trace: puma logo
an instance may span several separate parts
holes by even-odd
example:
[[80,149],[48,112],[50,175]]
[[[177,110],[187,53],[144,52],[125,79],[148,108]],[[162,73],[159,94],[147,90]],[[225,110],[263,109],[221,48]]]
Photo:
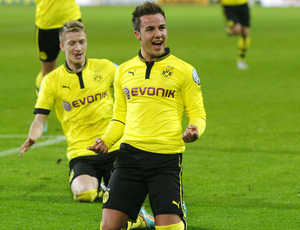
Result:
[[134,73],[136,70],[136,69],[132,72],[133,71],[128,71],[128,74],[132,74],[134,77]]
[[70,87],[68,86],[63,86],[65,85],[61,86],[64,88],[68,88],[70,91]]
[[180,208],[180,207],[178,203],[174,201],[172,201],[172,204],[175,204],[178,208],[179,210]]

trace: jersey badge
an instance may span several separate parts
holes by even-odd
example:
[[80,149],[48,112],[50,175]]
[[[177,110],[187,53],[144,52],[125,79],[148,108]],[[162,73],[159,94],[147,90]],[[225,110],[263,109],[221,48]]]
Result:
[[201,84],[200,79],[197,73],[196,69],[193,69],[193,74],[192,72],[194,82],[198,85],[200,85]]
[[161,76],[165,78],[169,78],[173,75],[173,71],[174,67],[168,66],[167,67],[167,68],[162,70],[161,72]]
[[94,70],[94,81],[99,82],[102,80],[102,76],[100,74],[100,70],[96,70],[95,72]]
[[124,88],[123,89],[123,90],[126,96],[127,100],[131,99],[130,98],[130,90],[126,87]]
[[104,193],[103,198],[103,204],[104,204],[108,201],[109,197],[109,190],[108,190]]
[[39,58],[42,60],[46,60],[47,58],[47,54],[44,52],[40,52],[39,54]]
[[71,104],[65,101],[63,101],[63,108],[68,112],[69,112],[73,109],[72,108]]

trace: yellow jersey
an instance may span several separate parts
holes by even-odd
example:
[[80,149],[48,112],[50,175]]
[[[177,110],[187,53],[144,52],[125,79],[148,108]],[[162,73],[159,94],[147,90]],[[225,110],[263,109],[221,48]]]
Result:
[[123,133],[122,141],[142,150],[157,153],[170,154],[179,153],[183,153],[185,149],[185,144],[181,137],[182,133],[182,117],[184,110],[189,120],[189,124],[197,125],[201,136],[204,131],[206,123],[206,115],[203,102],[200,79],[195,68],[189,64],[172,55],[169,48],[166,48],[166,53],[155,61],[147,62],[142,58],[141,53],[132,59],[120,65],[116,73],[114,86],[115,92],[115,99],[113,119],[109,126],[107,131],[102,138],[109,148]]
[[[67,155],[69,161],[76,157],[82,156],[97,155],[92,151],[85,149],[93,145],[96,138],[103,135],[112,117],[113,111],[113,96],[112,94],[114,75],[117,68],[115,64],[105,59],[86,59],[86,63],[81,73],[76,73],[70,70],[65,63],[44,77],[35,107],[34,113],[36,113],[48,115],[54,105],[57,117],[61,125],[68,144]],[[119,143],[109,150],[112,151],[119,149]]]
[[76,20],[81,19],[81,14],[79,5],[77,4],[75,0],[36,0],[36,8],[35,23],[38,28],[43,29],[54,29],[61,28],[64,23],[70,20]]
[[221,2],[223,5],[230,6],[242,5],[247,3],[249,1],[247,0],[221,0]]

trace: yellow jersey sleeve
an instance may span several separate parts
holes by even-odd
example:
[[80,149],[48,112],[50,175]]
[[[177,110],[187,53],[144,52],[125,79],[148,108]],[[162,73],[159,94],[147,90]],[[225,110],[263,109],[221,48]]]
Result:
[[187,74],[182,87],[181,91],[186,114],[189,121],[189,125],[191,124],[196,125],[199,131],[199,134],[202,135],[205,129],[206,125],[206,113],[204,107],[202,92],[200,79],[196,70],[196,69],[189,65],[188,69]]

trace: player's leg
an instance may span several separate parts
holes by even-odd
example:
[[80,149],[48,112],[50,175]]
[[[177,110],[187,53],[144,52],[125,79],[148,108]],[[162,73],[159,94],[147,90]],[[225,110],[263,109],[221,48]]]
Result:
[[144,153],[137,152],[133,152],[129,149],[127,144],[121,144],[119,155],[106,191],[103,196],[103,210],[101,227],[103,230],[110,229],[119,229],[145,228],[146,226],[145,222],[139,214],[141,214],[141,207],[147,195],[147,188],[143,180],[143,176],[141,172],[143,170],[142,165],[144,161]]
[[[186,218],[186,208],[183,202],[182,179],[182,172],[183,168],[181,167],[182,159],[182,154],[152,154],[150,159],[146,159],[150,166],[156,161],[156,165],[155,169],[149,169],[149,173],[147,176],[146,182],[149,190],[149,198],[152,210],[154,214],[155,218],[155,229],[175,229],[182,230],[186,229],[187,225]],[[162,183],[165,186],[161,186]]]
[[57,58],[60,50],[59,45],[59,29],[55,29],[45,30],[36,27],[36,44],[39,60],[40,58],[41,64],[41,72],[37,75],[36,82],[36,88],[39,89],[42,78],[56,68],[57,62]]
[[74,195],[74,199],[79,202],[94,202],[95,199],[99,196],[98,191],[99,183],[97,178],[89,176],[90,175],[80,175],[74,179],[71,185],[71,189]]
[[246,4],[239,6],[239,16],[241,23],[241,36],[239,37],[238,44],[238,54],[237,67],[240,69],[248,69],[248,66],[245,61],[246,56],[250,47],[250,43],[251,41],[249,32],[250,24],[250,13],[249,8],[247,4]]
[[[154,217],[152,216],[148,213],[147,212],[144,207],[142,207],[139,214],[137,220],[136,218],[136,222],[128,221],[127,222],[123,228],[122,226],[122,230],[139,229],[145,229],[154,228]],[[102,227],[102,221],[100,224],[100,229],[107,229],[105,228],[109,229],[111,227],[109,226],[105,226],[103,223],[103,228]],[[124,222],[116,219],[115,221],[118,221],[123,223]],[[128,217],[126,214],[126,219],[128,219]],[[123,226],[123,224],[120,225]],[[115,213],[110,213],[113,214]]]
[[250,47],[251,40],[249,34],[249,28],[247,27],[242,27],[242,34],[239,39],[238,42],[238,52],[237,67],[240,69],[248,69],[248,65],[247,65],[245,60],[246,58],[247,53]]
[[74,200],[81,202],[93,202],[98,196],[99,183],[97,171],[93,164],[94,160],[99,156],[87,156],[85,157],[78,157],[71,160],[69,165],[70,169],[70,186],[72,191],[74,195]]
[[241,25],[239,21],[239,19],[236,13],[236,7],[234,6],[223,6],[223,11],[225,19],[226,27],[225,26],[225,31],[227,35],[232,36],[239,34],[241,31]]

